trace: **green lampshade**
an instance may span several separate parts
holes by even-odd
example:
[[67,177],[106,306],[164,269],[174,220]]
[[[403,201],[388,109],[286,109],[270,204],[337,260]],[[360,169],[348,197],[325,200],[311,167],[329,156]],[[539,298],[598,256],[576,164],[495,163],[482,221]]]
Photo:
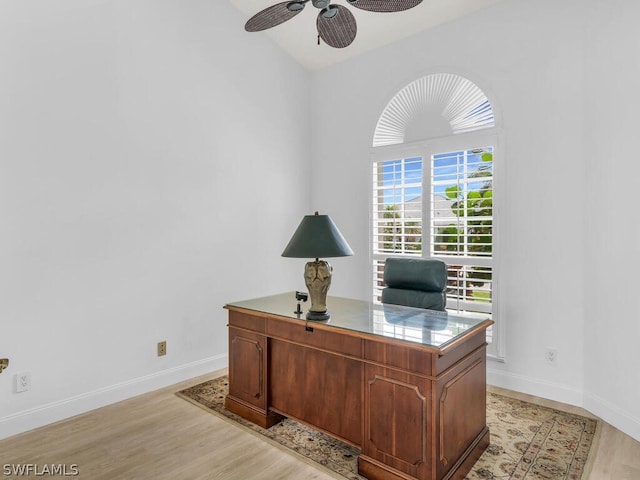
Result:
[[328,215],[319,215],[317,211],[314,215],[305,215],[282,254],[283,257],[304,258],[321,258],[350,256],[354,254],[351,248],[340,232],[335,224]]

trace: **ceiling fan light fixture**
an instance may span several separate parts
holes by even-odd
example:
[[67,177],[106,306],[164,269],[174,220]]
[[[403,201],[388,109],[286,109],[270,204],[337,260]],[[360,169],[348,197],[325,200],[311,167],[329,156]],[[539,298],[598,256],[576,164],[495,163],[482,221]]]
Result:
[[334,17],[338,14],[339,10],[339,9],[335,7],[329,6],[321,11],[321,15],[326,19],[329,19]]
[[305,6],[304,3],[297,1],[293,1],[286,5],[288,10],[293,12],[302,10]]
[[323,9],[328,7],[330,3],[330,0],[312,0],[312,2],[313,6],[319,9]]

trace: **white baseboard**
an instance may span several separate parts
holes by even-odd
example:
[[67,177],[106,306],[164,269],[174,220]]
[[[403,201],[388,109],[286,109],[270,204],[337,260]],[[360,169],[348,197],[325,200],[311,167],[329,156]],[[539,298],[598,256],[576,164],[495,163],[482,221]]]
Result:
[[11,415],[0,418],[0,439],[9,437],[101,407],[161,388],[211,372],[225,368],[228,362],[227,355],[223,354],[165,370],[124,382],[44,405]]
[[583,408],[636,440],[640,441],[640,419],[636,418],[631,414],[621,409],[615,405],[591,393],[554,383],[542,381],[538,379],[487,368],[487,384],[564,403]]
[[487,367],[487,383],[491,385],[560,402],[576,406],[583,407],[583,394],[582,390],[567,387],[566,385],[544,381],[535,378],[494,369]]
[[640,442],[640,419],[636,418],[632,415],[624,411],[615,405],[603,399],[596,395],[589,393],[585,393],[585,403],[584,408],[592,413],[636,440]]

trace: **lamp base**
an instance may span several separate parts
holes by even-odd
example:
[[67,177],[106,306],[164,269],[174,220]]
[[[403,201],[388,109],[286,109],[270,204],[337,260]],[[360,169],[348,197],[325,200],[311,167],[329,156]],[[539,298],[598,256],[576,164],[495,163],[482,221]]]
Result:
[[327,293],[331,283],[332,271],[332,267],[327,261],[315,259],[317,261],[308,262],[305,266],[305,271],[304,276],[309,295],[311,301],[311,305],[306,317],[309,320],[326,320],[330,318],[327,307],[326,302]]
[[327,320],[331,317],[328,311],[321,312],[311,311],[311,310],[306,314],[306,318],[307,320],[318,321]]

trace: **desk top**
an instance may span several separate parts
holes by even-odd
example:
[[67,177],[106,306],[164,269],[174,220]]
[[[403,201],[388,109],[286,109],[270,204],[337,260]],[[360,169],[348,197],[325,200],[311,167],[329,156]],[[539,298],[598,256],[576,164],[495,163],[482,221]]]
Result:
[[[325,321],[308,321],[309,326],[324,325],[365,334],[381,336],[392,339],[411,342],[440,349],[471,332],[480,329],[485,329],[493,323],[489,318],[455,315],[444,312],[387,304],[379,304],[372,302],[328,296],[327,304],[331,318]],[[294,292],[229,303],[224,308],[235,310],[247,310],[305,322],[304,313],[300,315],[294,313],[297,303]],[[310,302],[301,302],[301,308],[306,311]]]

